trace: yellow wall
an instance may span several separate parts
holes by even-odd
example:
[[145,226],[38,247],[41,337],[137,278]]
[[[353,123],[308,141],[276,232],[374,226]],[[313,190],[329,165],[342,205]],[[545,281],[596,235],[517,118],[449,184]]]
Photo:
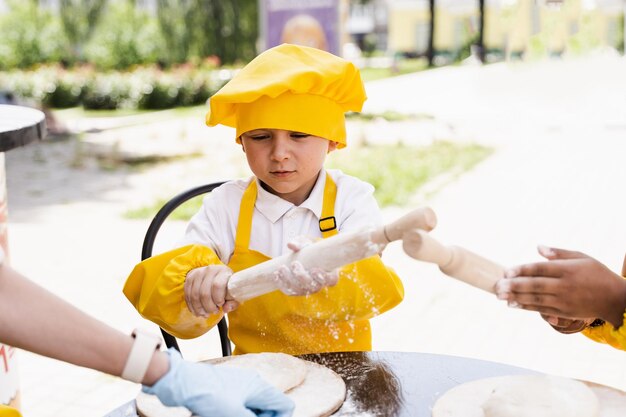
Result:
[[[417,47],[417,39],[418,25],[428,26],[430,17],[428,7],[421,7],[391,6],[388,15],[388,48],[394,51],[415,51]],[[452,14],[447,10],[440,7],[436,9],[435,42],[435,48],[441,50],[456,50],[458,41],[455,29],[456,24],[463,25],[463,21],[469,19],[473,16],[478,17],[478,12],[463,14]]]
[[484,42],[486,49],[500,49],[512,52],[523,51],[528,43],[533,31],[533,13],[532,8],[535,0],[520,0],[515,4],[504,7],[491,7],[486,9],[485,13],[486,24]]
[[[479,17],[478,10],[473,12],[460,14],[458,13],[452,13],[445,9],[438,8],[436,15],[437,22],[436,26],[435,41],[436,48],[442,50],[455,50],[467,42],[472,33],[468,33],[473,29],[469,27],[469,20],[474,18],[477,23]],[[478,26],[472,30],[478,31]],[[462,29],[457,31],[457,26]]]
[[412,51],[416,49],[417,39],[417,28],[420,23],[428,24],[429,20],[429,12],[427,8],[415,7],[395,7],[389,9],[388,20],[388,48],[394,51]]

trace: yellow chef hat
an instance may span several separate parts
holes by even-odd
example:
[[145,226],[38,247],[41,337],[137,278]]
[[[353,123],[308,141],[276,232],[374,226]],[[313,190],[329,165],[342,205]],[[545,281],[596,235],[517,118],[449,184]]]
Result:
[[236,128],[237,142],[243,133],[259,128],[280,129],[303,132],[337,142],[339,147],[346,147],[346,138],[344,114],[348,111],[360,111],[366,97],[359,70],[350,62],[324,51],[313,48],[288,44],[282,44],[260,54],[239,72],[236,76],[214,95],[210,99],[210,110],[206,117],[206,123],[210,126],[221,124]]

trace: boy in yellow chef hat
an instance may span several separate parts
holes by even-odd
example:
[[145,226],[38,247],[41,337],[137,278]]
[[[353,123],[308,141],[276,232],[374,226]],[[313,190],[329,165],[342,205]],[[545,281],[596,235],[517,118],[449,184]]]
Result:
[[233,127],[255,177],[228,182],[207,195],[200,210],[192,219],[183,238],[186,246],[149,259],[137,265],[127,280],[124,293],[143,316],[177,337],[194,338],[206,332],[228,312],[230,339],[235,343],[235,354],[268,351],[296,354],[331,351],[359,351],[371,349],[371,333],[369,319],[397,305],[403,299],[403,287],[397,275],[376,256],[346,266],[336,275],[318,270],[305,270],[299,262],[276,272],[280,290],[241,303],[225,300],[227,282],[231,274],[301,247],[296,237],[323,238],[380,224],[382,219],[370,185],[336,170],[324,171],[323,164],[328,152],[346,146],[345,111],[360,111],[366,97],[358,69],[351,63],[326,52],[312,48],[284,44],[261,53],[210,99],[210,110],[206,119],[208,126],[222,124]]

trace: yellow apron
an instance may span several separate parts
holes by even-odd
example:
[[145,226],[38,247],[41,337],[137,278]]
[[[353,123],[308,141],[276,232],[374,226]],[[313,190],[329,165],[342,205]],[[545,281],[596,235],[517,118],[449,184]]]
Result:
[[[342,315],[342,302],[347,292],[351,292],[353,288],[345,277],[341,277],[336,287],[326,288],[318,293],[307,296],[289,296],[277,291],[247,301],[228,315],[230,332],[229,336],[236,346],[235,354],[258,352],[282,352],[292,354],[320,352],[371,350],[371,331],[368,319],[352,318],[355,308],[347,308]],[[253,179],[242,198],[235,241],[235,249],[228,266],[235,272],[245,269],[270,259],[266,255],[249,249],[249,245],[253,214],[257,193],[257,183]],[[328,174],[325,185],[320,229],[324,238],[334,235],[338,232],[334,223],[334,209],[336,193],[336,185]],[[377,255],[376,256],[358,263],[363,263],[360,273],[389,274]],[[371,306],[380,313],[381,306]],[[401,295],[393,305],[401,301]],[[347,294],[351,299],[354,295]]]

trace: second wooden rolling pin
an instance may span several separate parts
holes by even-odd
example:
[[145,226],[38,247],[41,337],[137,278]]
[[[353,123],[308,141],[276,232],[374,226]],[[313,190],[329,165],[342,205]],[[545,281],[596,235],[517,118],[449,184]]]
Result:
[[495,294],[494,286],[499,279],[504,277],[504,268],[496,263],[459,246],[445,246],[427,233],[421,230],[414,229],[406,232],[402,238],[405,253],[415,259],[437,264],[443,273],[471,285]]

